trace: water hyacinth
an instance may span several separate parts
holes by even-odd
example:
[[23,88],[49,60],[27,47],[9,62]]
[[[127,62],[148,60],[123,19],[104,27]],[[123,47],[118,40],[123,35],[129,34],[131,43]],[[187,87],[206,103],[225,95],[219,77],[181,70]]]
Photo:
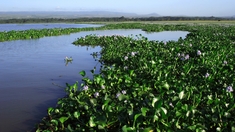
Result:
[[233,90],[232,86],[228,86],[226,89],[227,92],[233,92]]
[[88,90],[88,86],[86,84],[83,88],[83,90]]
[[72,61],[74,59],[72,57],[68,58],[67,55],[64,60],[67,61]]
[[179,53],[176,55],[179,57],[182,55]]
[[135,56],[135,52],[131,52],[131,56]]
[[223,64],[226,65],[229,63],[226,61],[224,61]]
[[103,85],[100,86],[102,87],[100,88],[105,89],[105,86]]
[[[225,55],[229,50],[229,55],[235,53],[234,46],[223,45],[224,38],[219,42],[213,42],[221,39],[213,36],[204,29],[193,27],[190,31],[194,32],[198,36],[194,38],[194,35],[187,37],[176,42],[171,42],[164,46],[164,42],[135,40],[128,38],[122,38],[120,41],[118,37],[107,37],[107,42],[102,53],[104,65],[110,67],[111,64],[106,65],[105,59],[112,61],[114,69],[108,68],[102,69],[101,76],[94,76],[94,81],[87,81],[83,84],[89,84],[89,92],[85,92],[81,94],[70,94],[75,97],[71,100],[66,100],[69,104],[72,100],[77,105],[71,110],[71,114],[77,118],[73,120],[71,118],[66,125],[71,122],[79,120],[84,117],[89,118],[78,124],[82,126],[77,127],[77,124],[70,124],[73,130],[86,130],[87,126],[92,131],[100,131],[99,128],[103,127],[104,131],[127,131],[131,127],[131,131],[176,131],[180,130],[187,131],[214,131],[218,125],[222,131],[230,131],[235,124],[233,118],[224,118],[226,111],[231,117],[235,116],[233,110],[234,103],[233,88],[233,77],[234,66],[232,63],[235,58],[230,56],[226,57]],[[77,106],[89,109],[79,110],[80,113],[87,113],[77,119],[78,115],[73,113],[77,110]],[[104,42],[103,37],[91,39],[91,41],[98,43],[100,39]],[[226,59],[232,67],[223,66]],[[215,121],[211,118],[215,115],[222,118]],[[199,114],[201,118],[192,118]],[[79,98],[82,103],[77,103],[78,96]],[[135,44],[127,44],[132,40]],[[67,108],[63,107],[63,111],[67,112]],[[149,28],[150,31],[159,28]],[[99,118],[103,115],[108,115],[103,118]],[[205,33],[206,36],[199,37]],[[49,121],[52,125],[56,123]],[[60,115],[59,118],[67,114]],[[213,120],[210,124],[208,120]],[[230,41],[229,37],[226,41]],[[222,87],[221,90],[216,89]],[[95,104],[94,110],[88,108],[94,108]],[[228,30],[222,30],[225,32]],[[207,38],[205,43],[205,37]],[[182,42],[183,46],[180,45]],[[222,56],[217,56],[219,54]]]
[[188,60],[189,58],[189,54],[186,54],[185,56],[185,60]]
[[186,54],[186,56],[183,52],[182,54],[178,53],[177,56],[180,57],[180,58],[182,61],[187,60],[190,58],[189,54]]
[[183,57],[179,58],[183,61],[186,59]]
[[200,56],[202,54],[200,50],[197,50],[197,55]]
[[99,96],[99,92],[95,92],[94,95],[95,99],[96,98]]
[[122,94],[126,94],[126,90],[122,90]]
[[116,95],[116,98],[118,98],[121,94],[119,91]]
[[128,57],[126,56],[125,55],[124,60],[128,60]]
[[208,73],[206,73],[205,76],[205,78],[208,78],[210,74]]
[[175,106],[171,103],[169,103],[169,106],[173,107]]
[[130,52],[131,56],[135,56],[138,52],[131,52],[131,54]]

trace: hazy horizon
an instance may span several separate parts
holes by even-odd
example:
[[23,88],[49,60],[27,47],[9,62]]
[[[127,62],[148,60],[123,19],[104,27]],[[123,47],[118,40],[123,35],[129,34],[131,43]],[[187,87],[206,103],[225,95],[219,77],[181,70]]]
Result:
[[116,1],[115,2],[108,0],[102,0],[98,1],[92,0],[81,1],[73,0],[68,1],[62,0],[52,0],[48,1],[44,0],[36,0],[32,1],[28,0],[20,0],[22,1],[14,0],[10,0],[6,1],[0,0],[1,2],[0,8],[0,12],[7,12],[30,11],[86,11],[106,11],[117,12],[142,14],[149,14],[154,13],[158,14],[162,16],[235,16],[235,10],[234,6],[235,4],[235,0],[205,0],[207,1],[199,0],[190,0],[192,1],[186,0],[163,0],[165,1],[159,0],[130,0],[126,1],[122,0]]

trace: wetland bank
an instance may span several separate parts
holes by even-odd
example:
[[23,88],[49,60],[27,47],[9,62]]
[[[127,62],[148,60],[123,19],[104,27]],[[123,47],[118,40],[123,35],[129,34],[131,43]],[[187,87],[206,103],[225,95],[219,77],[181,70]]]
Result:
[[[57,35],[56,31],[60,31],[59,35],[63,33],[78,32],[82,33],[86,30],[86,34],[79,36],[75,34],[70,34],[75,38],[66,40],[69,44],[58,49],[61,52],[65,52],[61,56],[69,53],[70,50],[78,50],[78,47],[95,46],[99,46],[99,50],[93,50],[92,56],[87,56],[85,60],[90,59],[95,65],[98,61],[103,67],[91,65],[88,68],[84,60],[75,61],[79,55],[73,55],[74,61],[67,67],[77,67],[71,70],[64,71],[64,76],[73,73],[74,74],[61,82],[57,80],[59,85],[65,86],[65,94],[61,88],[59,94],[54,98],[60,98],[56,105],[50,104],[47,113],[48,114],[37,126],[37,131],[138,131],[176,131],[180,130],[185,131],[233,131],[235,126],[234,115],[234,93],[233,89],[235,80],[234,70],[235,48],[235,28],[233,25],[223,26],[219,25],[179,24],[172,25],[133,23],[124,23],[120,24],[109,24],[101,27],[61,30],[56,29],[48,30],[30,31],[25,31],[31,38],[35,38],[41,31],[41,37]],[[168,40],[158,41],[144,37],[152,34],[137,33],[137,35],[131,36],[120,34],[105,34],[107,30],[114,30],[119,31],[115,29],[141,29],[149,33],[164,31],[185,31],[189,32],[186,36],[173,41]],[[40,41],[46,39],[56,39],[64,44],[61,37],[51,37],[33,40],[28,38],[21,31],[22,37],[16,39],[29,39],[29,41]],[[14,39],[11,34],[4,33],[6,40]],[[73,46],[68,52],[65,51],[65,47],[69,47],[68,45]],[[58,88],[52,88],[54,95],[58,92]],[[56,60],[52,59],[48,62],[61,61],[59,56]],[[101,31],[104,30],[102,34],[93,34]],[[41,43],[50,45],[49,41]],[[67,84],[61,84],[65,80]],[[45,92],[43,88],[39,91]],[[52,48],[55,49],[59,47],[55,46]],[[48,34],[51,30],[53,34]],[[66,95],[66,98],[60,95]],[[92,34],[91,30],[95,30]],[[43,62],[42,58],[39,62]],[[47,63],[43,63],[45,67]],[[25,57],[27,61],[27,54]]]

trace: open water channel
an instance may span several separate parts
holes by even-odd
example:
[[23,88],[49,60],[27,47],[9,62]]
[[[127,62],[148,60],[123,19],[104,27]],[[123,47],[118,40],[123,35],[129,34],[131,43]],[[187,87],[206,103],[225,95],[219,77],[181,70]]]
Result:
[[[115,30],[93,31],[88,31],[53,37],[46,37],[38,39],[10,41],[6,42],[0,42],[0,132],[17,132],[30,131],[36,123],[39,123],[43,116],[47,115],[47,107],[55,107],[57,100],[65,96],[64,88],[66,83],[72,84],[82,79],[79,73],[82,69],[88,72],[96,66],[99,66],[90,54],[94,52],[98,52],[102,49],[98,47],[93,48],[85,46],[75,46],[71,43],[79,37],[83,37],[88,34],[107,35],[123,35],[127,36],[132,34],[135,35],[141,34],[151,40],[159,40],[161,41],[176,40],[180,37],[184,38],[188,32],[179,31],[171,32],[168,31],[156,33],[147,33],[141,30],[136,29],[134,30]],[[32,27],[32,24],[24,24],[24,28],[19,29],[17,24],[13,25],[8,29],[0,24],[0,31],[19,30],[25,30],[33,28],[38,29],[38,27]],[[63,59],[67,56],[73,58],[73,62],[66,65]],[[94,26],[98,25],[83,25],[77,24],[77,28]],[[60,28],[67,28],[65,23],[64,25],[60,25]],[[49,24],[54,28],[55,25]]]

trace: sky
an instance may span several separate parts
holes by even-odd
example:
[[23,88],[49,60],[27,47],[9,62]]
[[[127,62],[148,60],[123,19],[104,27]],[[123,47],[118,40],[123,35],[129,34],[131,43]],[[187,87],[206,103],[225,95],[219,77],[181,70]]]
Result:
[[145,14],[156,13],[162,16],[176,16],[180,15],[189,16],[231,16],[235,15],[235,0],[0,0],[0,11],[106,11],[121,12],[141,14]]

